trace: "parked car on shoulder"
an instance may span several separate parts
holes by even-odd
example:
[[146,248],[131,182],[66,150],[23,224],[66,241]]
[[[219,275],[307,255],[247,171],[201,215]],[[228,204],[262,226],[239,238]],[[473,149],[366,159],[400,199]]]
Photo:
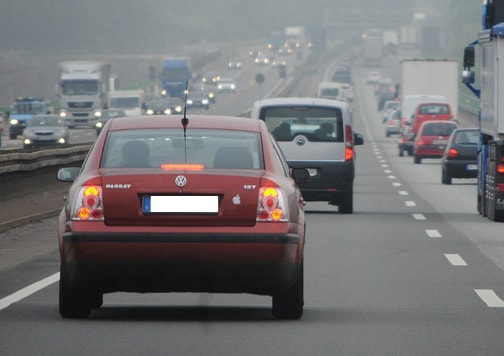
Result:
[[414,143],[413,150],[414,164],[420,164],[423,158],[441,158],[445,149],[452,131],[458,128],[458,124],[454,121],[438,120],[431,121],[426,121],[422,123],[417,134]]
[[59,314],[65,318],[85,318],[102,305],[104,293],[121,292],[146,293],[175,292],[224,293],[248,293],[272,297],[272,315],[278,319],[300,319],[303,313],[304,297],[304,263],[305,223],[304,202],[298,184],[309,180],[309,173],[303,168],[289,169],[278,145],[262,121],[238,117],[192,115],[185,121],[168,116],[128,117],[110,122],[94,143],[82,167],[68,167],[58,170],[58,180],[71,183],[60,217],[58,234],[60,263],[59,294]]
[[478,144],[480,132],[478,128],[458,128],[452,132],[442,156],[442,184],[452,184],[452,178],[476,178],[478,170],[477,157]]

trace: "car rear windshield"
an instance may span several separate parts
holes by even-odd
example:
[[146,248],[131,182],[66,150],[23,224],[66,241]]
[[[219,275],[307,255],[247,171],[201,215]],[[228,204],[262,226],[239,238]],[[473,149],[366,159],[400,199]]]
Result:
[[303,135],[307,137],[309,141],[322,142],[344,142],[344,134],[342,114],[341,109],[337,108],[306,106],[286,106],[282,107],[278,107],[262,108],[260,118],[263,119],[277,141],[292,141],[297,135]]
[[425,136],[450,136],[453,130],[454,130],[458,127],[455,124],[451,123],[432,123],[426,122],[428,123],[425,123],[422,131],[422,135]]
[[231,130],[197,129],[188,129],[185,137],[182,129],[144,129],[137,130],[111,131],[107,137],[101,163],[101,168],[174,168],[179,167],[198,170],[207,168],[228,169],[250,169],[259,170],[264,169],[264,164],[260,133]]
[[445,114],[449,114],[449,106],[445,104],[422,104],[420,107],[420,114],[429,114],[434,115]]

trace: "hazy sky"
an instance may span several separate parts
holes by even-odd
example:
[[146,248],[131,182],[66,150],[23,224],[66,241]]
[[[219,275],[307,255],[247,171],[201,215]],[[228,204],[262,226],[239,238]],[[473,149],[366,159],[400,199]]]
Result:
[[383,22],[384,26],[401,21],[400,17],[386,17],[387,10],[406,13],[404,21],[408,21],[415,7],[438,13],[452,0],[362,0],[354,3],[341,0],[314,0],[304,3],[294,0],[187,0],[183,1],[165,0],[46,0],[42,1],[24,0],[2,0],[0,7],[0,51],[10,50],[103,51],[108,50],[130,52],[152,51],[156,49],[208,40],[213,41],[248,40],[267,36],[269,32],[290,25],[300,25],[310,28],[323,26],[325,12],[345,13],[353,8],[353,18],[344,17],[340,20],[350,23]]

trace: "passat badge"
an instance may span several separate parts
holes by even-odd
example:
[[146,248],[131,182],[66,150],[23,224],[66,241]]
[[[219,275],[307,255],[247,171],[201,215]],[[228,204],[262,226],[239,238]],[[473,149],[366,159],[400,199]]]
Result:
[[181,175],[180,175],[175,178],[175,184],[179,187],[184,187],[187,183],[187,178],[185,176]]

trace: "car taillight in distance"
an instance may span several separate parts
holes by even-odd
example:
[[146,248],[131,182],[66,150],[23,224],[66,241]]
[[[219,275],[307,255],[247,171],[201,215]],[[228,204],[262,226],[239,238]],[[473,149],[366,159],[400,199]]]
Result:
[[256,221],[261,222],[284,222],[289,220],[289,215],[287,203],[285,197],[285,195],[281,189],[277,187],[261,187],[259,190],[259,194],[257,214]]
[[85,221],[104,221],[103,207],[103,203],[102,198],[103,198],[102,187],[98,185],[85,185],[80,187],[75,203],[74,210],[72,213],[72,220]]

